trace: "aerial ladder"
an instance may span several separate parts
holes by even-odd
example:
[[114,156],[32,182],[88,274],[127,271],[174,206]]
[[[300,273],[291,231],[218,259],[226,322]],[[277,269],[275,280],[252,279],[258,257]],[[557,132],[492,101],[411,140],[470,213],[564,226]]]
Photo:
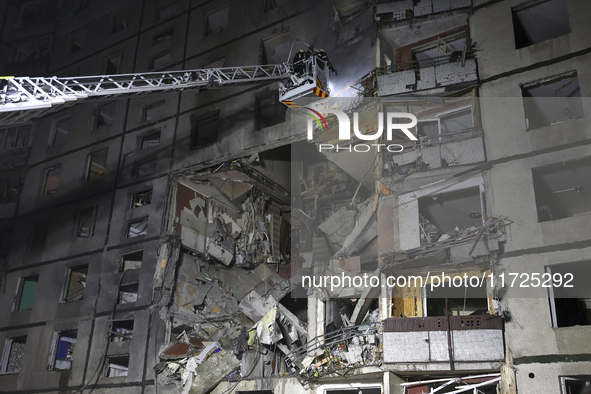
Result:
[[297,109],[316,99],[328,97],[330,93],[328,85],[329,68],[325,62],[317,56],[312,55],[297,64],[298,72],[294,71],[294,65],[287,62],[279,64],[187,70],[92,76],[68,77],[0,77],[0,125],[16,124],[35,118],[88,99],[104,99],[145,94],[152,92],[162,92],[195,89],[208,89],[235,86],[273,81],[278,81],[279,100],[289,107]]

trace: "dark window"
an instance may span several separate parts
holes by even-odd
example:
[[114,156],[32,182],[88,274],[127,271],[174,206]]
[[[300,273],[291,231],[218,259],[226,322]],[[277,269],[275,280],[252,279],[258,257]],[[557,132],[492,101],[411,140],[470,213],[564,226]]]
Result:
[[121,59],[121,55],[113,55],[115,56],[111,56],[106,59],[105,72],[106,75],[113,75],[118,73],[119,71],[119,67]]
[[54,122],[52,130],[51,137],[49,143],[51,145],[56,145],[66,142],[70,129],[70,118],[65,118]]
[[129,354],[124,354],[126,355],[109,356],[107,360],[106,377],[122,377],[127,376],[128,372],[130,356]]
[[412,59],[417,67],[427,67],[458,60],[460,57],[464,47],[466,46],[466,36],[457,37],[457,35],[456,38],[451,37],[432,42],[414,49],[412,51]]
[[153,103],[143,108],[143,120],[146,121],[153,121],[158,119],[162,117],[164,111],[164,107],[165,101],[158,101],[160,102]]
[[133,178],[140,178],[156,173],[158,164],[157,158],[153,158],[148,161],[137,162],[132,165],[131,174]]
[[147,205],[151,203],[152,195],[152,189],[148,189],[150,190],[146,190],[136,193],[133,194],[131,200],[131,206],[130,208],[132,209],[140,207]]
[[527,131],[567,121],[584,117],[580,88],[576,72],[571,72],[560,76],[549,77],[543,80],[537,81],[522,85],[522,92]]
[[106,103],[108,104],[99,105],[96,118],[96,124],[95,128],[99,129],[98,128],[106,126],[111,126],[114,121],[116,105],[116,102]]
[[263,39],[262,64],[282,63],[286,61],[290,50],[292,42],[288,31]]
[[28,124],[29,125],[13,126],[5,128],[0,128],[0,150],[7,150],[25,147],[29,146],[31,133],[32,125]]
[[22,337],[6,339],[3,354],[6,355],[3,361],[2,369],[0,372],[5,373],[19,373],[21,369],[23,359],[26,347],[26,342],[27,336]]
[[87,31],[81,31],[83,32],[74,33],[72,37],[71,47],[70,48],[70,52],[73,53],[77,52],[83,49],[85,45],[86,41]]
[[263,11],[266,12],[273,10],[279,7],[281,7],[287,4],[287,0],[264,0],[264,6]]
[[161,132],[159,131],[157,132],[153,132],[146,135],[140,136],[138,139],[138,149],[141,150],[146,149],[157,146],[161,143],[160,142]]
[[129,284],[123,285],[119,287],[118,300],[118,304],[133,303],[137,301],[138,291],[139,286],[138,283],[133,283]]
[[257,130],[279,124],[285,122],[286,118],[287,106],[283,105],[279,100],[278,94],[277,90],[273,92],[258,96],[256,100],[256,114]]
[[170,50],[167,51],[156,55],[150,59],[149,68],[152,70],[157,70],[162,68],[167,65],[171,62],[172,56]]
[[60,166],[54,167],[47,170],[46,173],[44,182],[43,187],[43,196],[47,196],[55,194],[57,190],[59,182],[59,178],[61,171],[61,164]]
[[591,290],[588,284],[588,279],[591,275],[591,262],[589,261],[557,264],[547,267],[545,275],[550,275],[546,278],[542,278],[542,281],[546,281],[546,286],[550,285],[550,302],[553,324],[554,327],[566,327],[591,325]]
[[23,5],[21,11],[21,19],[24,26],[29,26],[55,18],[56,14],[56,8],[54,2],[50,0],[39,2],[28,2],[28,4]]
[[426,286],[426,307],[425,316],[446,316],[446,299],[447,301],[447,315],[452,316],[460,316],[488,314],[488,296],[486,286],[488,285],[483,281],[481,285],[477,287],[471,286],[459,277],[463,276],[459,273],[457,277],[450,276],[455,280],[456,284],[461,283],[459,287],[450,286],[449,281],[445,286],[433,288]]
[[65,302],[82,300],[83,298],[87,281],[88,269],[88,265],[85,265],[76,267],[70,269],[66,292],[64,300]]
[[71,369],[74,351],[76,344],[78,330],[67,330],[67,331],[54,332],[54,339],[52,344],[53,358],[53,362],[49,369],[66,370]]
[[165,41],[170,40],[173,38],[174,34],[174,29],[170,29],[165,31],[161,33],[156,34],[153,36],[152,45],[155,45]]
[[17,310],[19,311],[31,309],[33,308],[37,290],[38,284],[39,276],[32,276],[21,279],[18,297],[18,305]]
[[535,197],[539,222],[555,220],[591,212],[591,172],[591,158],[584,159],[561,163],[541,168],[532,169]]
[[147,217],[140,219],[129,222],[127,226],[126,238],[132,238],[148,234],[147,233],[148,225],[148,218]]
[[178,3],[176,2],[171,4],[170,4],[158,9],[156,12],[156,21],[158,21],[166,19],[172,16],[177,13],[178,9]]
[[94,233],[94,229],[95,225],[97,206],[90,207],[79,210],[76,231],[76,239],[84,239],[92,237]]
[[46,242],[49,224],[49,220],[45,220],[35,224],[32,230],[29,248],[28,251],[36,251],[44,249]]
[[127,9],[118,13],[114,16],[113,24],[112,33],[116,33],[120,31],[126,30],[129,26],[129,19],[130,21],[132,15],[132,11],[131,9]]
[[219,110],[196,119],[194,127],[191,134],[191,149],[193,149],[211,144],[217,141],[220,121],[220,115]]
[[229,7],[225,8],[217,11],[207,15],[207,19],[206,36],[221,32],[227,29],[228,23],[229,11]]
[[567,3],[563,0],[551,0],[541,1],[531,1],[522,6],[513,8],[512,11],[513,24],[516,48],[521,48],[567,34],[571,33],[567,8]]
[[[581,376],[569,376],[561,377],[561,383],[562,387],[561,394],[583,394],[588,393],[591,386],[591,375],[583,375]],[[588,389],[585,391],[583,390]]]
[[427,196],[419,198],[419,220],[421,244],[424,244],[437,242],[442,235],[452,233],[457,229],[461,230],[469,228],[473,226],[483,226],[481,204],[479,188],[471,188],[469,189],[431,196]]
[[141,268],[143,257],[143,250],[142,250],[122,255],[122,271],[124,271]]
[[128,341],[132,339],[133,333],[134,319],[128,319],[126,320],[116,320],[112,322],[110,332],[110,342],[119,342]]
[[92,153],[94,154],[89,155],[86,181],[91,182],[95,181],[104,177],[107,163],[108,150],[103,150],[103,151]]

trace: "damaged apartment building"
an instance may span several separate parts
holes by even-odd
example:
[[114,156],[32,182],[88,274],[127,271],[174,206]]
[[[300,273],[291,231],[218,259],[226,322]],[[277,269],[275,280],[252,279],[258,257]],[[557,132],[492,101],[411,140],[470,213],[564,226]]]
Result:
[[[1,271],[0,294],[0,393],[291,393],[314,394],[523,393],[582,394],[591,384],[591,295],[560,286],[534,286],[533,277],[568,278],[586,290],[591,242],[587,221],[591,208],[591,126],[585,119],[591,111],[589,5],[583,0],[403,0],[299,2],[282,0],[224,1],[172,0],[87,1],[11,0],[0,5],[3,21],[1,58],[2,75],[78,76],[229,67],[288,62],[292,50],[306,48],[302,42],[325,49],[339,75],[330,77],[331,97],[308,104],[327,121],[308,124],[309,116],[280,104],[275,82],[104,98],[61,107],[45,116],[0,124]],[[341,141],[335,110],[345,112],[364,136],[377,133],[377,117],[408,112],[417,118],[413,141],[400,131],[382,135],[378,143],[400,145],[403,150],[350,149],[365,138]],[[528,276],[530,289],[499,283],[501,277],[510,282],[513,274]],[[441,274],[462,285],[452,290],[434,285]],[[351,278],[351,283],[320,282],[326,278]],[[306,139],[307,124],[313,130],[313,141]],[[413,276],[418,281],[388,282]]]

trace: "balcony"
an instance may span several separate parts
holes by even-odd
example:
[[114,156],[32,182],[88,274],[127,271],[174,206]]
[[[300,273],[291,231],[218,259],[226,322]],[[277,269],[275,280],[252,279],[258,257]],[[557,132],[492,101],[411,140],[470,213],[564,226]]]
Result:
[[[501,317],[489,315],[463,316],[411,318],[389,318],[384,321],[384,332],[383,337],[384,345],[383,360],[384,364],[397,364],[394,369],[405,370],[447,370],[494,369],[504,361],[504,354],[503,325]],[[447,319],[449,319],[449,334],[447,327]],[[452,345],[448,351],[448,343]]]

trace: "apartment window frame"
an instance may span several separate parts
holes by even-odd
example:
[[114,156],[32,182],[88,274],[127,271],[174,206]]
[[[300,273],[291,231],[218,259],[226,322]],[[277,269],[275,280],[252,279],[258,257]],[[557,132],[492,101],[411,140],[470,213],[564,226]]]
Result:
[[[591,326],[591,307],[587,308],[587,316],[585,325],[578,322],[573,324],[567,323],[566,325],[562,319],[564,315],[559,316],[557,310],[558,308],[556,302],[557,299],[562,299],[575,300],[578,302],[585,302],[585,304],[590,305],[591,303],[591,297],[557,297],[554,285],[554,275],[559,274],[561,279],[561,284],[568,281],[572,288],[576,288],[576,284],[570,283],[578,279],[576,274],[571,273],[571,277],[561,272],[570,265],[589,265],[591,262],[587,260],[567,263],[559,263],[545,266],[544,274],[550,274],[550,281],[548,289],[548,296],[551,318],[552,328],[557,329],[580,326],[589,327]],[[556,289],[564,291],[566,287],[557,286]],[[544,287],[546,278],[541,278]],[[560,269],[562,265],[562,270]]]
[[88,30],[80,30],[72,33],[70,41],[69,50],[70,54],[74,54],[84,50],[88,34]]
[[[567,35],[572,33],[571,25],[568,10],[568,4],[562,0],[530,0],[511,8],[512,23],[514,43],[517,50],[533,46],[534,45]],[[516,22],[523,24],[518,14],[529,9],[539,6],[545,3],[549,3],[555,1],[565,7],[565,14],[566,20],[564,21],[568,27],[568,32],[563,32],[560,34],[555,36],[542,39],[538,41],[533,41],[527,36],[529,43],[525,43],[517,37],[517,29]],[[529,35],[526,28],[522,26],[523,30],[523,34]],[[555,12],[551,15],[555,18],[564,15],[559,15]],[[544,30],[548,31],[549,30],[546,26]]]
[[[88,278],[89,264],[82,264],[67,268],[66,273],[65,282],[60,299],[60,303],[66,303],[80,301],[84,300],[84,295],[86,291],[86,286],[88,282]],[[83,290],[80,299],[68,299],[68,294],[71,289],[72,276],[75,272],[84,271],[85,269],[85,284],[81,286],[83,286]]]
[[[150,188],[143,189],[139,191],[132,193],[130,197],[130,205],[129,209],[133,209],[140,208],[144,206],[152,204],[153,187],[148,187]],[[148,201],[140,205],[139,206],[140,201],[143,201],[146,200]]]
[[[52,124],[49,142],[48,140],[48,145],[51,146],[61,145],[67,141],[69,134],[71,130],[71,116],[66,116],[56,120]],[[58,126],[64,123],[67,122],[67,131],[65,128]]]
[[[136,304],[139,294],[139,282],[138,280],[120,285],[118,290],[117,297],[117,305],[132,304]],[[131,301],[124,301],[124,297],[122,293],[128,294],[135,295],[134,299]]]
[[[45,219],[34,223],[30,233],[27,248],[27,252],[34,252],[43,250],[45,248],[47,240],[47,236],[49,232],[49,220]],[[39,247],[37,247],[36,239],[42,234],[43,241],[39,243]]]
[[[121,254],[120,272],[124,272],[129,270],[133,270],[140,269],[143,264],[144,252],[143,248],[135,251]],[[127,268],[126,265],[127,261],[131,262],[140,263],[138,264],[130,264]],[[141,258],[138,260],[132,260],[132,258],[138,258],[141,253]]]
[[[563,376],[559,376],[560,383],[561,389],[561,394],[571,394],[570,387],[567,387],[567,381],[581,381],[586,383],[584,387],[588,387],[591,386],[591,374],[589,375],[577,375]],[[577,376],[584,378],[585,379],[577,379]]]
[[[158,157],[151,157],[145,159],[134,162],[131,167],[131,178],[135,179],[139,179],[148,177],[158,172]],[[142,169],[149,171],[142,173]]]
[[175,31],[174,26],[168,26],[168,27],[157,32],[152,35],[152,39],[151,46],[155,46],[161,44],[165,42],[169,42],[173,40]]
[[[85,183],[92,183],[99,180],[103,179],[105,177],[108,157],[108,148],[99,150],[91,153],[87,155],[87,162],[85,174]],[[92,160],[97,159],[104,155],[104,165],[102,174],[96,171],[93,171],[93,163],[96,167],[100,167],[100,163],[98,163],[98,160]],[[99,175],[93,175],[97,173]]]
[[[37,295],[39,279],[39,274],[35,274],[24,277],[19,278],[19,281],[15,298],[13,305],[13,311],[19,311],[32,310],[34,307],[34,305]],[[23,298],[27,281],[32,281],[30,280],[35,279],[35,293],[32,298],[31,306],[24,309],[22,309]]]
[[[125,354],[110,355],[105,359],[106,367],[106,371],[104,377],[108,378],[127,377],[129,369],[130,361],[130,353],[123,353]],[[119,362],[127,359],[127,364],[126,369],[113,368],[109,365],[123,366],[118,364],[114,364],[114,362]],[[125,373],[120,375],[114,376],[110,376],[111,372],[111,369],[125,370]]]
[[[4,343],[4,345],[0,367],[0,375],[17,374],[21,372],[22,368],[22,361],[26,352],[26,344],[27,336],[21,336],[19,337],[7,338]],[[19,370],[7,371],[9,364],[11,356],[12,351],[12,347],[15,342],[18,343],[23,343],[24,347],[20,361]]]
[[[112,126],[115,120],[115,112],[117,107],[116,105],[117,101],[113,101],[101,104],[98,104],[96,108],[96,113],[94,122],[94,126],[93,131],[104,127],[108,127]],[[107,108],[112,108],[112,115],[107,113],[110,111],[103,111]],[[104,119],[106,116],[107,120]]]
[[[122,52],[118,50],[118,52],[112,54],[106,57],[105,57],[103,69],[104,69],[104,74],[107,75],[116,75],[121,73]],[[109,69],[113,67],[110,63],[111,59],[117,59],[117,61],[111,63],[114,65],[115,69]]]
[[[76,215],[76,225],[75,229],[74,240],[91,239],[94,235],[98,210],[98,205],[94,205],[92,206],[86,207],[79,210]],[[88,226],[88,235],[83,237],[83,229],[85,228],[82,215],[92,211],[90,218],[90,226]]]
[[[52,337],[52,342],[49,355],[48,362],[48,370],[71,370],[73,361],[74,361],[73,352],[76,346],[78,333],[77,327],[76,329],[56,331],[53,332]],[[72,348],[72,353],[69,352],[71,346],[65,345],[69,347],[66,350],[66,358],[59,358],[59,360],[66,361],[70,363],[68,368],[57,368],[56,365],[61,352],[59,342],[73,343]],[[68,341],[61,341],[62,338],[74,339],[74,342]]]
[[[276,90],[272,90],[256,95],[255,100],[255,114],[256,130],[259,131],[265,128],[274,126],[285,122],[287,118],[287,106],[283,105],[279,100],[279,94]],[[274,113],[270,116],[264,114],[263,111],[268,108],[264,101],[272,101],[273,109]]]
[[[225,4],[220,6],[205,13],[205,19],[205,24],[204,22],[205,28],[204,37],[208,37],[216,35],[221,33],[227,30],[229,25],[230,19],[230,3]],[[216,15],[222,13],[227,13],[225,21],[222,22],[221,25],[225,25],[218,28],[214,30],[210,30],[211,26],[211,22],[212,22],[210,18]]]
[[[419,139],[422,146],[425,139],[432,138],[431,144],[432,143],[442,144],[446,142],[445,139],[450,137],[453,135],[446,136],[442,136],[442,126],[444,119],[461,113],[470,111],[472,124],[471,128],[455,131],[459,134],[467,133],[474,129],[475,125],[473,107],[469,104],[464,106],[452,109],[438,114],[429,118],[422,119],[418,120],[415,130],[416,130],[415,134]],[[419,124],[424,123],[433,123],[433,122],[437,124],[437,136],[421,136],[419,133]],[[447,142],[452,142],[453,140]]]
[[[109,342],[127,342],[133,340],[133,334],[135,322],[135,319],[131,318],[132,319],[118,319],[112,320],[109,326]],[[122,332],[117,332],[116,329],[122,329],[128,331],[132,331],[128,333]],[[131,330],[125,327],[131,325]]]
[[[520,84],[524,113],[526,131],[536,130],[582,118],[585,118],[581,92],[581,87],[577,70],[575,69],[528,82]],[[554,121],[544,122],[540,125],[532,125],[529,119],[532,118],[532,106],[536,103],[535,99],[543,99],[547,98],[549,103],[551,99],[554,106]],[[567,78],[572,78],[572,81],[568,82],[554,91],[555,97],[534,96],[530,93],[533,89],[542,87],[545,85],[556,83]],[[561,115],[568,117],[565,113],[566,109],[574,117],[558,121],[556,119],[558,99],[565,99],[570,98],[574,110],[578,108],[581,112],[580,114],[576,112],[571,111],[570,106],[566,107],[561,111]],[[576,81],[580,95],[576,96],[559,96],[556,94],[559,90],[564,88]],[[573,102],[572,99],[579,99],[578,103]],[[546,113],[542,112],[543,116]]]
[[8,125],[0,128],[0,150],[9,150],[29,147],[32,141],[33,128],[33,124],[29,123],[16,125]]
[[[170,2],[156,9],[155,16],[155,21],[162,21],[170,18],[174,15],[178,13],[178,10],[179,6],[178,1],[173,1],[175,2]],[[162,15],[165,14],[164,16]]]
[[[201,115],[195,118],[193,128],[192,126],[190,137],[190,150],[193,150],[201,148],[214,144],[218,141],[220,129],[221,115],[221,110],[216,110]],[[203,128],[209,126],[214,127],[216,131],[210,130],[206,130],[205,137],[201,137],[206,141],[199,140],[199,127]],[[213,134],[215,134],[215,139],[213,139]]]
[[[145,122],[152,122],[157,121],[162,118],[164,114],[163,113],[166,101],[164,100],[159,100],[146,105],[142,108],[142,121]],[[153,118],[148,118],[150,111],[157,109],[157,108],[161,108],[162,113],[160,115]]]
[[[143,217],[127,221],[125,227],[125,231],[124,238],[127,239],[137,238],[139,237],[148,235],[149,216],[143,216]],[[132,234],[132,226],[135,224],[141,224],[143,223],[146,222],[146,227],[145,231],[140,233],[139,231],[137,235],[129,235]]]
[[[156,130],[153,130],[138,136],[137,143],[137,150],[143,150],[153,148],[160,145],[161,139],[162,134],[160,129]],[[158,142],[154,143],[157,138]],[[148,146],[144,146],[147,144]]]
[[[41,196],[45,198],[56,194],[58,189],[62,165],[60,164],[51,167],[44,170],[43,182],[41,185]],[[50,177],[58,178],[54,189],[48,189],[48,182],[50,179]],[[51,176],[51,171],[60,170],[55,174]]]
[[[113,14],[111,26],[110,30],[110,34],[113,35],[118,33],[129,29],[129,20],[131,20],[133,15],[133,11],[130,7],[116,12]],[[118,21],[118,18],[124,16],[124,20]]]

